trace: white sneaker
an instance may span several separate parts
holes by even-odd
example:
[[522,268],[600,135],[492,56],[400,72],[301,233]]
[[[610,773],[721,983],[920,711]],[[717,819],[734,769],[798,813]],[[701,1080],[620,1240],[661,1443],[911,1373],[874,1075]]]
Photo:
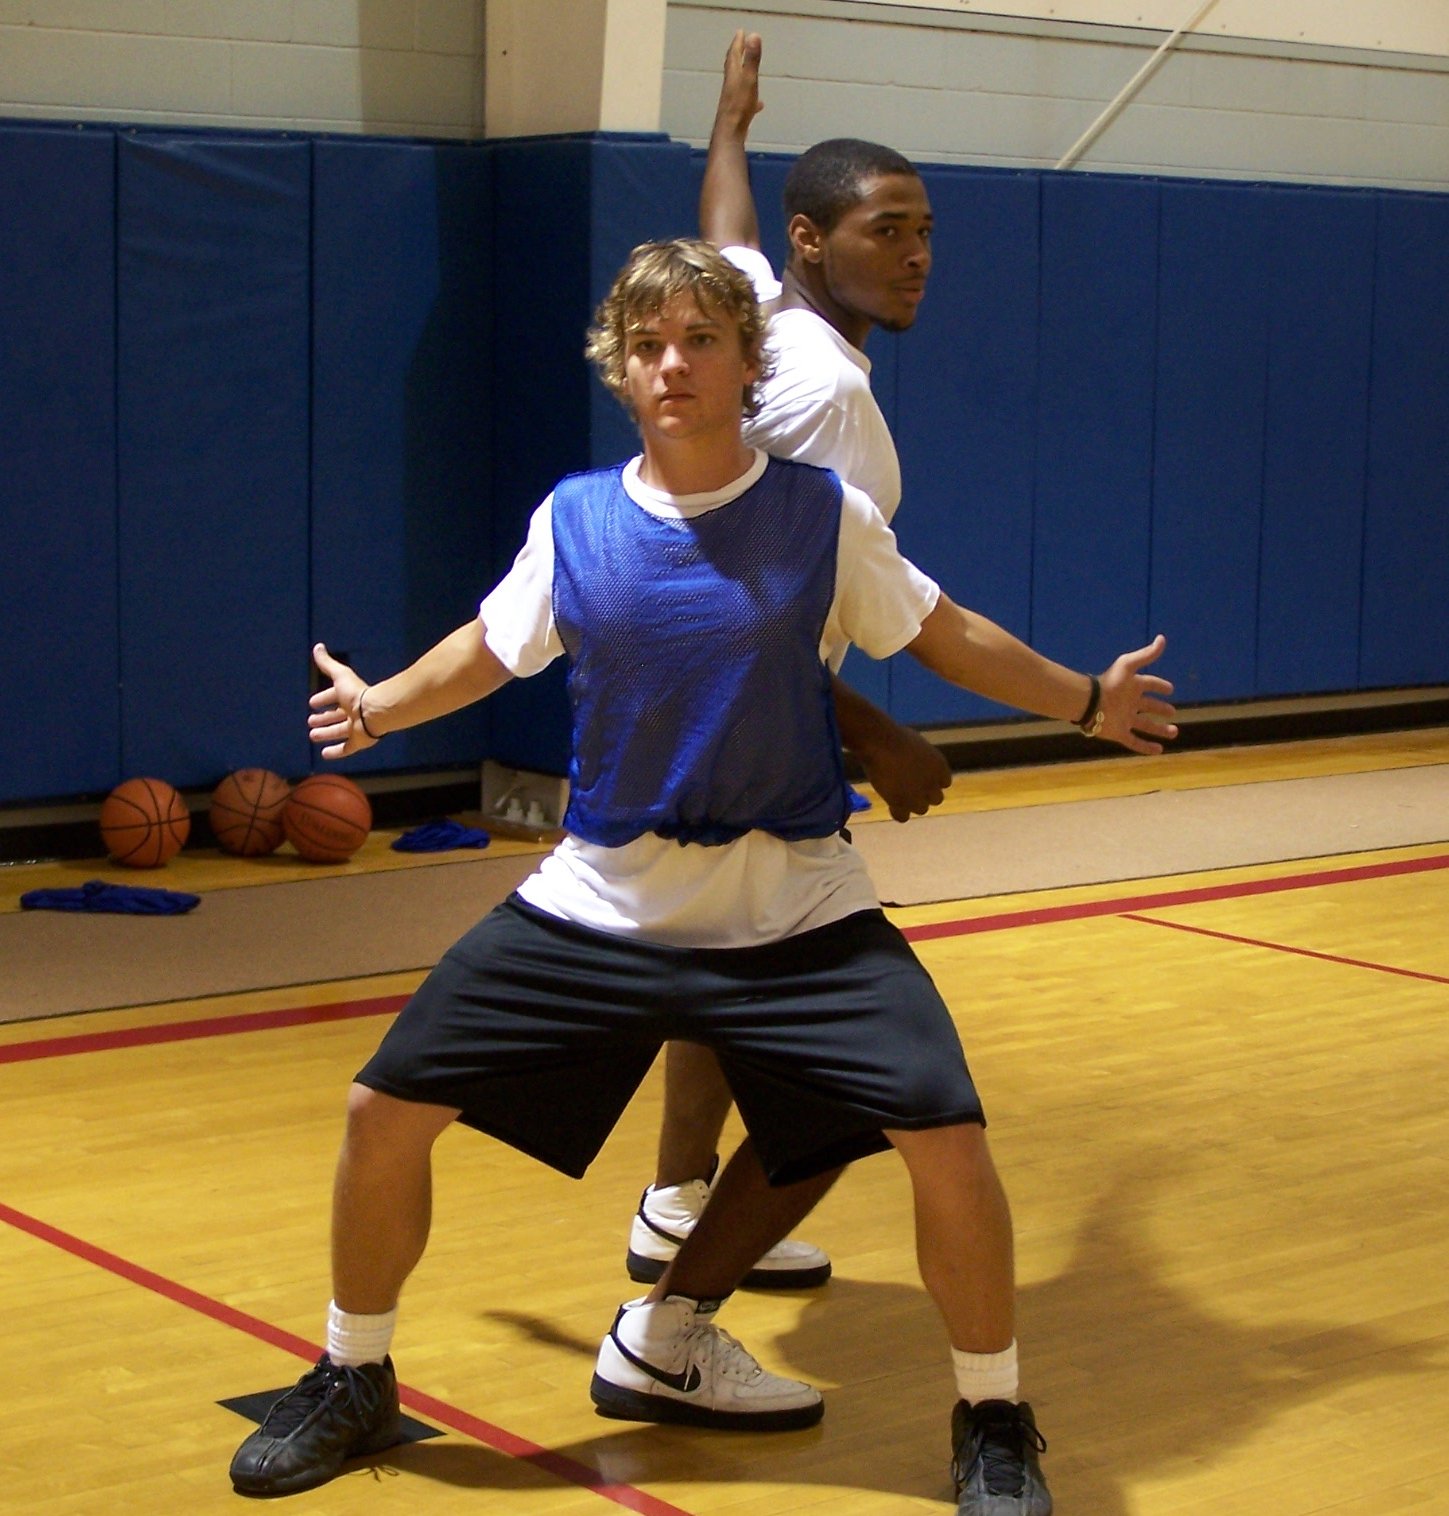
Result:
[[[710,1194],[710,1180],[694,1180],[680,1185],[646,1188],[631,1227],[627,1261],[629,1277],[637,1283],[656,1283],[701,1215]],[[806,1289],[824,1284],[831,1276],[832,1264],[826,1252],[808,1242],[786,1239],[767,1251],[741,1281],[741,1287],[759,1289]]]
[[620,1307],[610,1332],[601,1345],[591,1386],[591,1398],[601,1414],[623,1420],[674,1423],[738,1430],[787,1430],[815,1425],[825,1409],[820,1394],[810,1385],[766,1372],[739,1342],[711,1322],[717,1305],[673,1295],[658,1303],[629,1302]]

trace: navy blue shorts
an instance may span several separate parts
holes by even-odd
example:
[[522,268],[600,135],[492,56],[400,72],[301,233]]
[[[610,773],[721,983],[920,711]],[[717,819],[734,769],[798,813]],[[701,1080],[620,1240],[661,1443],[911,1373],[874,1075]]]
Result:
[[719,949],[673,948],[597,932],[540,912],[514,895],[460,939],[418,989],[357,1078],[364,1085],[394,1097],[459,1108],[462,1121],[574,1177],[584,1174],[666,1040],[697,1042],[715,1051],[771,1183],[792,1183],[888,1147],[883,1131],[986,1122],[953,1023],[936,987],[898,930],[876,909],[765,946]]

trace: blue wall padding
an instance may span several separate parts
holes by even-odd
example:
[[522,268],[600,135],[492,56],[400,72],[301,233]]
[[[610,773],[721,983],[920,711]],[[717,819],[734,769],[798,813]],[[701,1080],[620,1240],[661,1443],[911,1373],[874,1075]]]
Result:
[[1039,408],[1030,641],[1044,653],[1076,667],[1100,668],[1119,652],[1141,644],[1148,633],[1148,606],[1159,186],[1153,182],[1047,175],[1042,184],[1042,283]]
[[1262,696],[1350,690],[1356,686],[1373,290],[1375,207],[1371,192],[1278,189],[1272,197],[1271,288],[1272,334],[1266,414],[1262,553],[1258,580],[1259,616],[1258,672],[1252,690]]
[[1367,687],[1443,682],[1449,678],[1449,298],[1449,196],[1379,194],[1373,344],[1373,383],[1370,430],[1359,683]]
[[12,714],[7,739],[0,743],[0,798],[40,798],[106,790],[115,782],[119,732],[114,394],[114,137],[108,132],[21,128],[0,132],[0,457],[0,685]]
[[1161,194],[1152,528],[1150,628],[1170,634],[1166,661],[1180,701],[1215,700],[1254,686],[1257,602],[1269,316],[1268,250],[1270,233],[1267,192],[1226,185],[1163,184]]
[[[357,140],[316,142],[313,165],[313,286],[311,536],[311,633],[375,680],[392,673],[472,616],[491,581],[490,498],[492,371],[491,155],[476,147]],[[488,707],[487,703],[394,737],[351,763],[348,770],[477,762],[487,745]]]
[[118,381],[123,773],[154,773],[178,785],[206,785],[232,769],[253,764],[295,774],[311,762],[304,721],[308,688],[307,558],[310,144],[293,141],[123,134],[118,141]]
[[[1031,622],[1032,489],[1035,457],[1039,291],[1039,177],[1033,174],[937,168],[924,173],[935,216],[935,253],[929,293],[913,328],[895,341],[899,372],[895,432],[903,463],[903,503],[894,524],[903,550],[955,600],[1027,637]],[[946,684],[905,655],[892,661],[891,705],[923,723],[1001,717],[1004,709]]]
[[[697,235],[697,191],[694,179],[694,158],[687,146],[662,139],[600,140],[591,161],[589,305],[590,316],[634,248],[643,242]],[[639,451],[637,429],[616,399],[596,380],[590,383],[590,463],[604,467]],[[581,333],[570,337],[576,349],[583,347]]]
[[[656,136],[584,137],[455,144],[0,124],[0,628],[10,686],[27,714],[27,741],[0,746],[0,803],[97,792],[140,770],[200,789],[242,764],[301,774],[315,761],[304,731],[311,641],[323,636],[378,677],[462,621],[513,559],[534,506],[560,475],[632,452],[635,436],[581,360],[584,325],[618,264],[637,241],[694,230],[702,154]],[[1097,668],[1160,628],[1172,639],[1164,669],[1189,701],[1449,682],[1449,197],[1396,191],[1156,180],[925,165],[939,224],[933,285],[914,330],[870,339],[875,390],[899,440],[904,476],[901,542],[954,595],[1073,666]],[[490,706],[385,745],[354,769],[456,766],[482,757],[559,772],[568,745],[560,669],[505,689]],[[944,726],[995,714],[898,659],[881,668],[853,657],[846,677],[904,720]],[[752,158],[764,246],[779,267],[786,251],[779,198],[789,160]]]
[[[750,175],[752,191],[756,206],[761,246],[778,274],[783,270],[788,260],[790,250],[783,207],[783,191],[793,158],[779,155],[751,154],[750,159]],[[696,154],[695,165],[696,178],[701,181],[707,154],[701,151]]]
[[[504,573],[523,542],[530,514],[559,477],[573,470],[616,463],[638,451],[638,435],[617,401],[600,385],[583,358],[585,326],[631,250],[642,242],[697,232],[697,190],[689,149],[658,136],[597,139],[538,139],[494,144],[497,215],[494,248],[499,287],[496,311],[494,538],[495,577]],[[562,662],[544,673],[508,687],[493,699],[491,754],[507,765],[563,774],[568,762],[567,706]]]
[[[502,576],[523,544],[530,514],[561,475],[590,466],[590,375],[582,358],[583,330],[590,308],[590,142],[577,139],[541,139],[498,143],[493,147],[495,216],[493,229],[495,381],[489,419],[494,457],[490,505],[491,583]],[[562,667],[556,665],[543,673],[509,685],[492,697],[490,755],[507,765],[557,774],[567,770],[568,738]]]

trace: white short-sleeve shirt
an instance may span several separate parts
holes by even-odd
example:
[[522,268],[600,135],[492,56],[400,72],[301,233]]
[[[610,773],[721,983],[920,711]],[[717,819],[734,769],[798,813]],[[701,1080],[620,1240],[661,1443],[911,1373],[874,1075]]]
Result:
[[802,307],[778,308],[782,287],[764,254],[753,248],[729,247],[722,254],[750,278],[767,317],[766,347],[774,362],[773,374],[759,387],[760,410],[744,424],[744,441],[775,456],[831,469],[872,499],[888,523],[899,505],[902,491],[900,465],[892,436],[870,385],[871,361],[816,312]]
[[[755,945],[813,929],[880,903],[863,865],[852,847],[840,836],[790,843],[756,830],[725,846],[684,845],[649,833],[620,848],[605,848],[568,837],[518,890],[525,900],[540,909],[590,928],[677,946],[724,947]],[[872,502],[848,483],[843,489],[836,590],[821,641],[821,658],[829,661],[852,642],[877,659],[889,657],[912,641],[940,596],[938,586],[899,553],[893,534]],[[536,673],[564,651],[552,616],[553,544],[550,495],[533,514],[526,541],[511,570],[479,606],[486,642],[505,667],[520,677]],[[724,507],[756,482],[767,464],[759,450],[747,472],[720,492],[671,497],[640,480],[638,457],[625,467],[622,486],[636,505],[657,515],[684,519]]]

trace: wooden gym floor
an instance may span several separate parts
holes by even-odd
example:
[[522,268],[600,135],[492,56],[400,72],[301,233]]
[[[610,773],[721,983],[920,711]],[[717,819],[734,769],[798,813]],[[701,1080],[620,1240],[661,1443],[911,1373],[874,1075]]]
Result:
[[[1449,846],[1440,844],[896,911],[959,1018],[1017,1220],[1024,1392],[1038,1408],[1059,1516],[1358,1516],[1449,1512],[1449,1099]],[[43,1516],[239,1511],[224,1470],[248,1423],[218,1402],[289,1385],[315,1353],[326,1296],[327,1198],[346,1082],[418,976],[397,976],[0,1026],[0,1289],[6,1321],[0,1487],[7,1508]],[[284,1506],[293,1513],[489,1511],[504,1516],[788,1516],[920,1516],[948,1509],[950,1370],[932,1309],[913,1271],[908,1187],[889,1155],[856,1166],[805,1229],[834,1254],[831,1285],[795,1298],[739,1294],[722,1318],[768,1365],[822,1385],[828,1414],[812,1432],[752,1438],[612,1423],[594,1416],[586,1394],[593,1353],[628,1285],[621,1266],[627,1222],[651,1167],[660,1092],[652,1075],[587,1180],[575,1185],[467,1131],[438,1144],[435,1240],[404,1298],[396,1355],[410,1413],[440,1435],[398,1450]],[[1228,773],[1221,754],[1176,755],[1174,777],[1212,784],[1449,760],[1449,732],[1244,751]],[[1093,793],[1095,764],[980,778],[999,804]]]

